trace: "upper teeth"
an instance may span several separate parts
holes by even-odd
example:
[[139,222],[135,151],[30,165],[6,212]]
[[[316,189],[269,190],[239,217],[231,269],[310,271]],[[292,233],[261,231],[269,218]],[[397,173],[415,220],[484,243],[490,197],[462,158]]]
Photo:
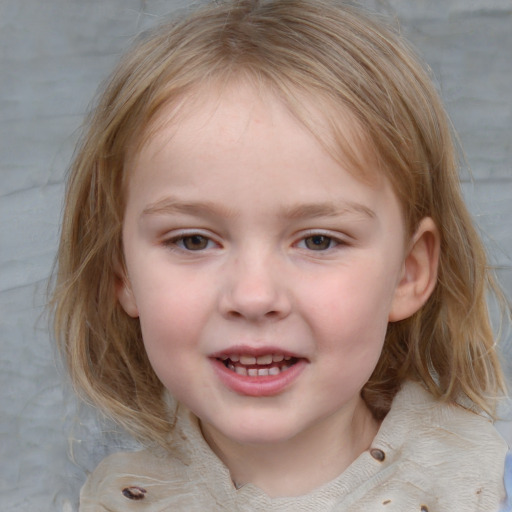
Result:
[[243,365],[252,365],[256,364],[261,365],[266,365],[270,364],[274,362],[280,362],[284,360],[290,360],[292,356],[285,356],[282,354],[269,354],[257,357],[249,355],[244,355],[233,354],[223,358],[225,360],[229,359],[233,362],[239,362]]

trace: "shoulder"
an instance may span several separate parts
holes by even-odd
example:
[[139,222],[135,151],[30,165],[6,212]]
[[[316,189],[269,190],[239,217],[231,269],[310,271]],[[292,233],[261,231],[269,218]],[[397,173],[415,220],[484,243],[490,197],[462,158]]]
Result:
[[117,453],[105,458],[89,476],[80,493],[80,512],[119,511],[130,510],[137,504],[137,510],[151,510],[151,504],[160,499],[163,494],[167,495],[171,484],[181,485],[177,478],[182,473],[180,461],[167,456],[163,451],[144,450],[136,452]]
[[153,512],[167,510],[182,511],[202,511],[211,509],[213,496],[207,476],[202,465],[183,459],[177,454],[161,448],[128,453],[118,453],[105,458],[89,476],[80,493],[80,512],[126,512],[130,511]]
[[213,454],[202,438],[197,422],[191,413],[184,408],[180,408],[177,414],[175,427],[171,435],[169,448],[158,447],[139,451],[118,453],[105,458],[89,476],[80,493],[80,512],[126,512],[134,510],[141,512],[153,512],[166,510],[181,511],[211,510],[213,497],[221,494],[226,496],[222,503],[228,503],[226,510],[229,510],[229,498],[227,491],[232,485],[227,470]]
[[430,489],[440,510],[463,510],[488,511],[496,510],[505,493],[503,482],[504,469],[507,446],[489,419],[456,405],[439,402],[419,384],[408,383],[396,397],[389,415],[384,421],[376,440],[387,449],[410,479],[414,480],[426,490]]
[[437,400],[425,389],[421,385],[414,383],[407,383],[395,399],[389,418],[395,431],[400,423],[409,435],[405,437],[420,446],[446,445],[448,451],[452,450],[460,457],[459,449],[485,452],[491,455],[500,455],[502,464],[507,450],[507,445],[495,428],[492,421],[487,417],[452,403],[444,403]]

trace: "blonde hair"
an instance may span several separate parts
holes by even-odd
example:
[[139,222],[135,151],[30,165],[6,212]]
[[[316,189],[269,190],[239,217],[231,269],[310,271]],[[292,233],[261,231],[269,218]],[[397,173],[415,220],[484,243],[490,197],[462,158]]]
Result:
[[348,112],[356,121],[367,144],[374,149],[378,167],[390,181],[402,207],[408,236],[412,235],[422,217],[431,216],[442,235],[438,284],[425,306],[409,319],[389,325],[382,356],[362,395],[377,418],[383,418],[404,379],[421,381],[438,399],[454,402],[469,398],[472,406],[493,416],[497,397],[505,390],[486,303],[486,293],[496,288],[487,264],[485,251],[460,194],[458,156],[449,122],[430,77],[396,32],[344,2],[324,0],[230,0],[213,2],[180,19],[155,28],[129,51],[112,75],[89,118],[82,142],[76,153],[69,178],[53,300],[56,336],[77,390],[139,438],[165,443],[172,419],[166,413],[163,388],[152,369],[143,347],[139,322],[125,314],[116,299],[116,271],[123,266],[122,228],[126,177],[123,170],[126,153],[137,148],[148,135],[149,126],[163,106],[184,101],[206,82],[226,82],[242,76],[274,91],[317,138],[322,138],[303,100],[321,98],[328,107],[323,113],[331,128],[332,143],[322,141],[353,161],[357,173],[362,164],[339,135],[336,122],[339,112]]

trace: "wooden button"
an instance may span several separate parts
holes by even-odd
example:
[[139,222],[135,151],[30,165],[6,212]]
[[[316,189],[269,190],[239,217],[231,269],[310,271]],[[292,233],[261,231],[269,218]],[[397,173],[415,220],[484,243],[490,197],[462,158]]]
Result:
[[147,492],[146,490],[140,487],[136,486],[130,486],[132,487],[127,487],[122,490],[122,494],[127,498],[133,500],[140,500],[144,499]]
[[385,454],[382,450],[375,448],[373,449],[371,449],[370,452],[371,456],[376,460],[380,462],[383,462],[385,459]]

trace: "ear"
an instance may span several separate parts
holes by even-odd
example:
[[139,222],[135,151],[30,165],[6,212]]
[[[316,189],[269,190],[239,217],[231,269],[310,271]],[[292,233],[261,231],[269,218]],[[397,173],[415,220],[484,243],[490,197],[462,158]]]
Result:
[[[137,318],[139,314],[135,298],[129,278],[125,269],[118,269],[116,271],[116,283],[115,285],[116,297],[123,309],[130,317]],[[115,265],[118,267],[121,265]]]
[[405,257],[399,283],[396,288],[389,316],[389,321],[394,322],[406,319],[418,311],[427,301],[434,289],[437,282],[437,274],[440,250],[440,237],[439,232],[434,222],[430,217],[425,217],[419,224],[418,228],[411,241]]

